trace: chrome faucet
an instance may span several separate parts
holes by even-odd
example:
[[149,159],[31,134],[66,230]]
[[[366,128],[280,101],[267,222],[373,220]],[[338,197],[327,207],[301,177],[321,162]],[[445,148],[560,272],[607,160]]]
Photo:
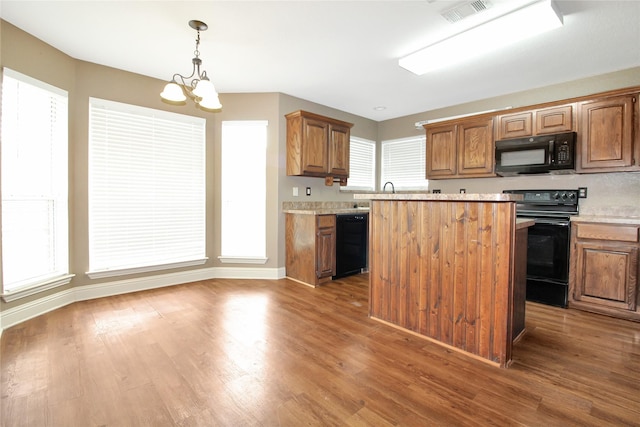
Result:
[[392,192],[393,193],[395,193],[395,188],[393,183],[389,181],[390,182],[386,182],[383,187],[383,192],[387,191],[386,190],[387,184],[391,184]]

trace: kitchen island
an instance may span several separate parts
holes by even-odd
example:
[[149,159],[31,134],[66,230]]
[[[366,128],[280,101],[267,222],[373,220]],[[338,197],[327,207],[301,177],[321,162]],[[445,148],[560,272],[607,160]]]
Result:
[[502,367],[510,365],[513,339],[524,330],[524,294],[526,266],[526,229],[533,221],[516,221],[516,202],[523,196],[507,194],[383,194],[356,194],[355,199],[370,199],[369,261],[370,281],[369,314],[371,318],[404,329],[450,348]]

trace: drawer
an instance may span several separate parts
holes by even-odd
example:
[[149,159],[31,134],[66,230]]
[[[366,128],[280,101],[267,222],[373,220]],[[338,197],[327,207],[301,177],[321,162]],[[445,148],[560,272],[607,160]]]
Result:
[[335,227],[336,223],[336,216],[334,215],[318,215],[317,218],[317,227],[320,228],[324,228]]
[[597,224],[576,224],[577,228],[577,237],[580,239],[587,239],[604,240],[630,242],[639,242],[639,226],[623,225]]

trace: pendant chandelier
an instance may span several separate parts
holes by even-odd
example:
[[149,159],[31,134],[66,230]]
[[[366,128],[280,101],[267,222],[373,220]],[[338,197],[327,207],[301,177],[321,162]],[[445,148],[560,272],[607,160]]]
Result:
[[219,100],[218,94],[213,84],[208,77],[206,71],[201,71],[200,67],[203,61],[199,58],[200,52],[198,49],[200,44],[200,31],[205,31],[209,27],[204,22],[197,20],[191,20],[188,25],[197,31],[196,46],[194,53],[195,57],[192,59],[193,69],[191,74],[187,77],[178,74],[174,74],[172,79],[165,87],[163,91],[160,95],[163,100],[173,103],[184,104],[188,95],[201,108],[207,110],[220,110],[222,106]]

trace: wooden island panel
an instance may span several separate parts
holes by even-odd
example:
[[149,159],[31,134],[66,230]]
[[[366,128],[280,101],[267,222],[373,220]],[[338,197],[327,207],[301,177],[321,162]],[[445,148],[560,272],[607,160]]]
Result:
[[456,201],[373,200],[370,214],[370,316],[503,366],[510,362],[512,338],[513,257],[515,234],[515,203]]

